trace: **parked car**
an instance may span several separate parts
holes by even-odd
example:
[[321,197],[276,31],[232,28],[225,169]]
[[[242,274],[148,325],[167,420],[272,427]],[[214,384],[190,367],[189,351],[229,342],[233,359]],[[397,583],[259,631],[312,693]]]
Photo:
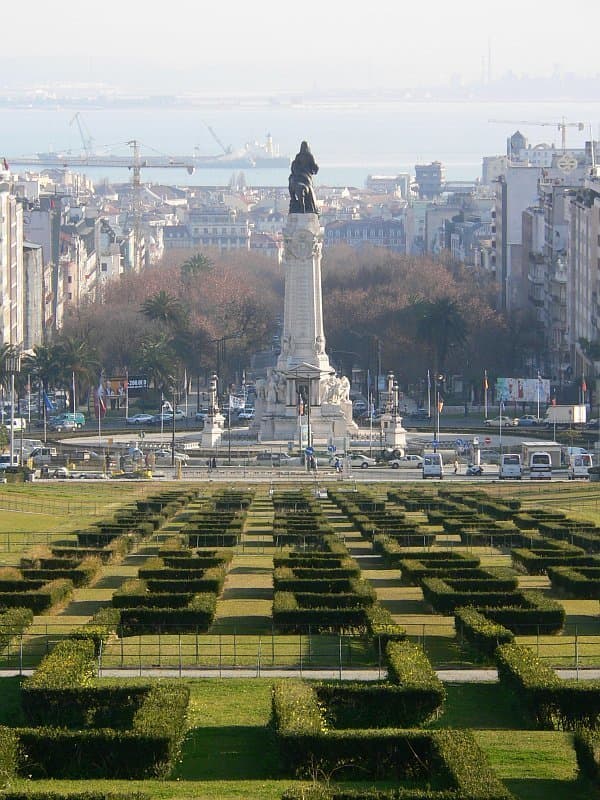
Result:
[[515,424],[520,427],[535,426],[543,424],[544,420],[531,414],[527,414],[520,417],[515,420]]
[[76,421],[67,419],[57,419],[57,420],[50,422],[48,426],[50,430],[58,432],[70,432],[78,430],[79,425]]
[[[0,454],[0,471],[4,472],[5,469],[11,465],[11,458],[9,453],[7,454]],[[19,453],[13,453],[13,457],[12,466],[19,466],[20,462]]]
[[428,409],[423,408],[419,408],[414,411],[410,412],[407,416],[411,419],[420,420],[430,420],[430,415],[427,410]]
[[373,466],[377,463],[375,459],[371,457],[361,453],[355,454],[354,453],[350,455],[350,463],[351,467],[358,467],[362,469],[366,469],[370,466]]
[[151,423],[154,415],[146,413],[139,413],[126,418],[126,425],[146,425]]
[[242,409],[238,414],[238,420],[253,420],[255,417],[255,411],[252,407],[247,409]]
[[517,422],[514,418],[502,415],[494,418],[489,418],[485,420],[485,425],[489,427],[502,425],[503,426],[513,426],[517,424]]
[[180,410],[176,410],[173,415],[173,411],[164,411],[160,413],[153,416],[149,424],[160,425],[162,420],[163,425],[173,422],[173,416],[175,416],[175,422],[185,419],[185,413]]
[[420,455],[410,454],[393,459],[388,462],[388,465],[394,469],[403,468],[421,468],[423,463],[423,459]]
[[[171,459],[171,449],[161,449],[154,451],[155,458],[162,458]],[[174,457],[176,461],[187,462],[188,458],[187,454],[176,451]]]
[[51,471],[51,477],[58,478],[66,479],[71,477],[71,473],[69,469],[65,466],[60,466]]

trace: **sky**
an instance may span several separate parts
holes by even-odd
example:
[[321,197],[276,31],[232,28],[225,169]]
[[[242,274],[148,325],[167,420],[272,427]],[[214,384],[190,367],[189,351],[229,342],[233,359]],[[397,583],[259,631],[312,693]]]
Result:
[[491,72],[494,79],[508,72],[545,77],[557,72],[573,72],[587,77],[599,71],[592,42],[584,32],[600,30],[600,4],[590,0],[550,1],[526,0],[413,0],[306,0],[292,3],[285,0],[207,0],[178,0],[174,4],[156,0],[103,0],[99,3],[72,3],[59,7],[44,0],[2,4],[3,43],[0,58],[0,87],[46,85],[61,81],[72,83],[106,83],[119,88],[174,93],[306,91],[316,89],[384,89],[446,84],[453,80],[480,81],[491,41]]

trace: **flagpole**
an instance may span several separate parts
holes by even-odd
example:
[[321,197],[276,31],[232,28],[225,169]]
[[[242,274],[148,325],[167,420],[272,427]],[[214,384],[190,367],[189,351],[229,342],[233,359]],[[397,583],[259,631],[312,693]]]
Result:
[[539,371],[538,369],[537,378],[537,417],[539,421],[540,415],[540,388],[541,376]]
[[228,415],[228,466],[231,466],[231,389],[229,389]]
[[487,370],[484,370],[484,419],[488,419],[488,383]]
[[75,377],[75,373],[76,372],[72,371],[72,380],[73,402],[73,413],[76,413],[77,404],[76,401],[76,392]]
[[431,416],[431,389],[430,372],[428,368],[427,373],[427,387],[428,409],[428,417],[430,420]]
[[125,416],[127,420],[129,413],[129,383],[128,368],[126,368],[125,373]]

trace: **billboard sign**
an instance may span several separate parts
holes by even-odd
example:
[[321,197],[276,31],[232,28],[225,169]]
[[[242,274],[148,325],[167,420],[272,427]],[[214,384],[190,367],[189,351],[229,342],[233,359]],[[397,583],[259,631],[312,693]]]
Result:
[[550,401],[550,380],[541,378],[497,378],[495,390],[497,401],[524,403],[536,403],[538,402],[548,404]]

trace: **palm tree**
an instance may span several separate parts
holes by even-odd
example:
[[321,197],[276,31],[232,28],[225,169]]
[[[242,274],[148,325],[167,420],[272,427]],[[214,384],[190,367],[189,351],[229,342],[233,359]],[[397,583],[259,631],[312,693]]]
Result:
[[62,371],[60,356],[58,345],[50,345],[36,345],[33,349],[33,353],[29,353],[24,357],[22,365],[22,371],[32,376],[37,380],[40,393],[47,393],[50,386],[58,385],[61,379]]
[[[86,339],[66,337],[57,346],[62,369],[62,378],[66,388],[75,383],[75,387],[81,392],[82,387],[88,387],[96,382],[100,371],[100,362],[96,352]],[[75,411],[76,399],[74,395],[72,399],[73,405],[73,411]]]
[[185,327],[186,319],[186,313],[179,299],[164,290],[161,290],[156,293],[144,301],[141,308],[142,312],[148,319],[162,323],[167,327],[173,329]]
[[468,331],[467,322],[456,301],[448,297],[442,297],[434,301],[426,300],[417,301],[413,307],[417,317],[416,333],[418,338],[426,343],[430,348],[432,352],[434,375],[443,370],[449,351],[454,347],[464,345],[467,339]]
[[8,388],[8,384],[9,374],[6,370],[6,359],[14,354],[14,346],[9,344],[2,344],[0,347],[0,386],[6,389]]
[[147,376],[149,381],[153,384],[155,389],[168,390],[172,386],[175,374],[177,370],[176,363],[176,357],[168,337],[161,333],[142,339],[138,361],[138,366],[141,372]]
[[201,274],[205,274],[211,271],[214,265],[210,258],[201,253],[196,253],[185,261],[181,267],[181,277],[184,282],[189,282],[192,278]]

